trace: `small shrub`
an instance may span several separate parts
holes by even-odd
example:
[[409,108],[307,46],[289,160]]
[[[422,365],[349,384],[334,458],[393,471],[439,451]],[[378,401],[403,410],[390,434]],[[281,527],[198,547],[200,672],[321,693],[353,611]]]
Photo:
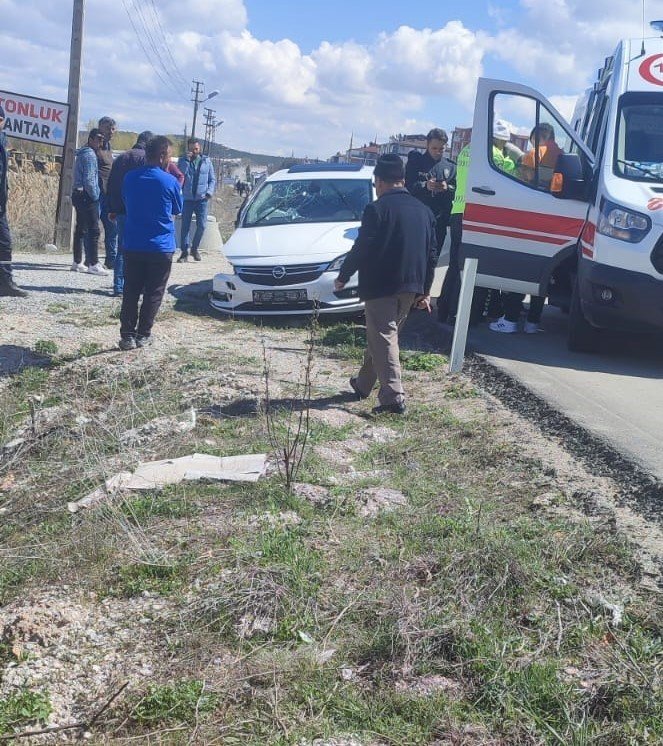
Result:
[[34,347],[34,351],[38,354],[46,356],[53,356],[57,354],[58,350],[57,344],[50,340],[36,340]]
[[0,701],[0,734],[9,733],[18,726],[36,722],[45,722],[53,710],[48,693],[23,688],[17,692]]
[[446,357],[438,354],[404,351],[400,351],[400,360],[402,365],[406,370],[431,372],[444,365],[448,362]]
[[119,567],[119,584],[112,588],[112,595],[127,596],[137,596],[145,591],[166,596],[181,586],[184,580],[184,566],[177,564],[156,564],[137,563]]
[[101,351],[102,348],[100,344],[95,342],[89,342],[87,343],[83,343],[80,347],[78,353],[79,357],[89,357],[94,355]]
[[172,685],[150,685],[146,694],[135,706],[130,715],[135,721],[146,724],[151,723],[166,722],[193,723],[198,715],[212,712],[217,705],[218,696],[211,692],[205,692],[204,682],[194,680],[178,682]]

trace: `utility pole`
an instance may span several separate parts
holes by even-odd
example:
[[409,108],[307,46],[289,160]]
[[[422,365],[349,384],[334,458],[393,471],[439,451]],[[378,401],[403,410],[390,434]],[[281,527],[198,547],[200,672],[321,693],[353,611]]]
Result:
[[69,249],[71,244],[72,230],[72,207],[71,196],[73,189],[73,172],[75,153],[77,145],[80,102],[81,68],[82,56],[83,30],[85,0],[74,0],[73,5],[72,30],[70,53],[70,65],[68,89],[68,97],[69,111],[59,186],[58,203],[56,216],[55,243],[58,248]]
[[192,88],[193,99],[192,100],[194,104],[193,113],[193,118],[191,135],[191,139],[195,139],[195,135],[197,115],[199,105],[203,99],[201,97],[203,92],[204,84],[203,82],[194,80],[193,83],[194,88]]
[[211,135],[213,130],[213,124],[215,112],[208,108],[204,108],[205,120],[205,135],[203,153],[205,154],[209,154],[210,148]]

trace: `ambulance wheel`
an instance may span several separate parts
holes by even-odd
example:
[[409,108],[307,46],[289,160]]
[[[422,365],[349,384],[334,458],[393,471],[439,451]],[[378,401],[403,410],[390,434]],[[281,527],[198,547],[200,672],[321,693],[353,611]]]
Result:
[[580,300],[580,293],[578,281],[575,280],[569,311],[567,346],[570,351],[575,352],[595,352],[598,350],[600,341],[600,332],[587,321],[582,311]]

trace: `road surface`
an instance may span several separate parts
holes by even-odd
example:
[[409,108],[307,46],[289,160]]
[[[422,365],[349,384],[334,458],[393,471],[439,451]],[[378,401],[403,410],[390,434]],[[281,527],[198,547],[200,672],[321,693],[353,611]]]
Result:
[[[467,348],[481,355],[492,364],[505,371],[560,411],[593,433],[607,440],[621,452],[633,459],[659,480],[663,482],[663,340],[612,334],[606,338],[601,352],[596,354],[570,353],[566,347],[567,317],[557,309],[546,306],[542,322],[543,333],[535,335],[494,333],[484,324],[470,330]],[[437,271],[433,292],[438,294],[444,272],[443,267]]]

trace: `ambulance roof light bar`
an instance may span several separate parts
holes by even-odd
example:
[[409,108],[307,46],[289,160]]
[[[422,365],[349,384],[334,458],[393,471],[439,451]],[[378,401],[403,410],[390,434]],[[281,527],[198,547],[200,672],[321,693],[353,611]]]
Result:
[[653,30],[660,32],[661,32],[663,36],[663,20],[655,20],[650,22],[650,25]]

